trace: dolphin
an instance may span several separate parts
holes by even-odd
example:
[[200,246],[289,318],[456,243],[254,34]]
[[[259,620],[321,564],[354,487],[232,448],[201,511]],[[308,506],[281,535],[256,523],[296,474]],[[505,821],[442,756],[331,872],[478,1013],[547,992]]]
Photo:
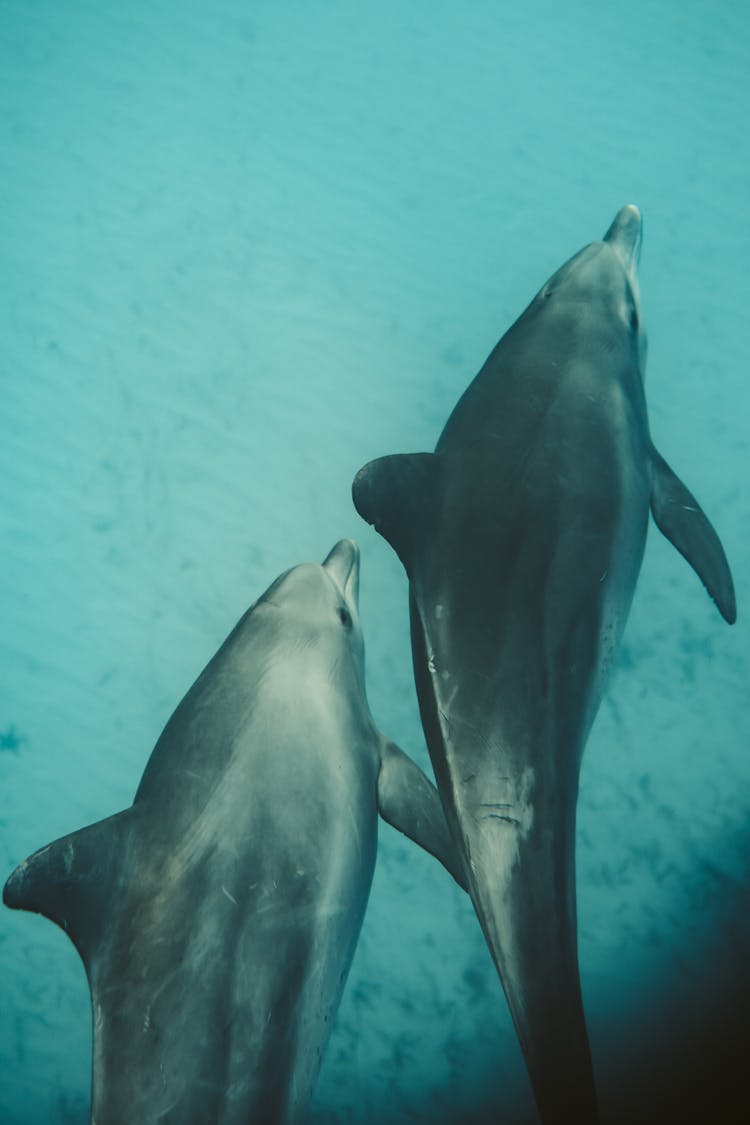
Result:
[[375,728],[365,694],[363,638],[358,615],[359,552],[353,541],[341,540],[320,565],[304,564],[287,572],[247,611],[173,713],[152,752],[131,808],[43,847],[14,870],[3,891],[5,905],[42,913],[68,932],[83,961],[90,986],[93,1017],[92,1120],[97,1125],[297,1123],[308,1104],[356,945],[371,885],[377,849],[377,814],[419,842],[464,882],[437,792],[417,766]]
[[732,578],[719,538],[698,504],[651,442],[644,392],[646,348],[637,274],[642,235],[641,213],[632,204],[621,209],[602,240],[588,245],[556,271],[502,338],[451,413],[434,452],[387,456],[368,463],[353,480],[356,510],[396,549],[409,577],[413,662],[422,721],[449,827],[464,860],[473,903],[505,991],[543,1122],[596,1122],[596,1097],[578,970],[574,857],[577,792],[582,753],[627,616],[644,553],[649,507],[659,528],[694,568],[728,623],[736,617]]

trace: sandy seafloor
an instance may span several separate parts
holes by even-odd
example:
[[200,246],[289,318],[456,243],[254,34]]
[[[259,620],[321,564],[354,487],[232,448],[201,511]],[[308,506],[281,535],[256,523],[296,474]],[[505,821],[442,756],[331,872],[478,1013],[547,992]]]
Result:
[[[412,683],[404,574],[389,547],[354,514],[349,485],[358,466],[379,453],[431,449],[452,406],[499,336],[563,259],[604,232],[620,204],[637,201],[646,217],[641,282],[650,343],[647,388],[654,442],[698,496],[720,532],[736,578],[740,622],[729,630],[685,563],[653,527],[625,641],[583,761],[577,854],[581,971],[604,1121],[748,1120],[737,1107],[747,1052],[750,832],[748,396],[750,9],[742,0],[663,2],[296,3],[5,0],[0,3],[0,879],[37,846],[127,806],[166,717],[242,612],[282,569],[322,557],[342,535],[360,541],[370,703],[379,726],[428,768]],[[384,824],[370,908],[313,1103],[315,1123],[534,1122],[533,1102],[504,999],[468,901],[434,862]],[[90,1019],[86,978],[70,941],[43,917],[0,912],[0,1121],[5,1125],[85,1122],[88,1111]]]

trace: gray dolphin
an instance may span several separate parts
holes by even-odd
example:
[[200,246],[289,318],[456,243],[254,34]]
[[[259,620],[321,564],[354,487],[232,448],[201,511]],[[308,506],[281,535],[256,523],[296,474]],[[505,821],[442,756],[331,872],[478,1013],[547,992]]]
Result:
[[358,548],[350,541],[340,541],[321,565],[302,565],[282,575],[246,613],[176,709],[154,747],[131,808],[44,847],[19,866],[8,880],[3,893],[6,905],[43,913],[68,932],[84,962],[91,990],[93,1017],[92,1121],[101,1124],[240,1125],[297,1121],[308,1103],[361,928],[377,852],[377,813],[432,852],[462,881],[438,795],[421,770],[375,728],[365,695],[363,641],[358,616]]
[[625,206],[601,241],[587,246],[555,273],[500,341],[451,414],[433,454],[395,455],[370,462],[354,478],[355,507],[396,549],[409,576],[413,659],[422,720],[449,826],[465,858],[472,900],[497,967],[523,1049],[541,1116],[545,1122],[593,1122],[598,1114],[578,972],[574,860],[576,803],[581,755],[631,603],[645,545],[649,506],[657,525],[696,570],[728,623],[736,616],[731,574],[718,537],[698,504],[651,443],[643,386],[646,345],[641,321],[637,269],[643,224],[637,207]]

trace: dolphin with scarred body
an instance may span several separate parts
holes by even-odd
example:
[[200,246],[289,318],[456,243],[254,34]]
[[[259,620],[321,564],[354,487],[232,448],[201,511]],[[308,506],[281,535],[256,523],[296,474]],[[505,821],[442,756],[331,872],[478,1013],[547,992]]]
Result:
[[131,808],[59,840],[26,859],[7,880],[3,897],[7,906],[43,913],[67,931],[82,958],[90,985],[93,1016],[92,1121],[99,1125],[249,1125],[287,1125],[304,1118],[361,928],[375,865],[378,814],[432,852],[463,882],[463,876],[434,786],[405,754],[377,730],[366,701],[363,645],[358,609],[359,552],[355,544],[344,539],[336,545],[322,565],[303,564],[283,574],[245,614],[171,716],[147,764]]
[[603,239],[586,246],[551,277],[497,345],[453,410],[433,453],[391,455],[368,463],[354,479],[355,508],[394,546],[409,578],[413,660],[420,711],[439,791],[454,840],[465,861],[472,900],[503,985],[544,1123],[596,1122],[596,1096],[578,969],[575,879],[575,820],[581,757],[627,617],[644,553],[649,515],[699,575],[726,621],[737,616],[731,574],[718,536],[693,496],[660,455],[651,439],[644,392],[646,346],[637,273],[642,235],[641,215],[633,205],[620,210]]

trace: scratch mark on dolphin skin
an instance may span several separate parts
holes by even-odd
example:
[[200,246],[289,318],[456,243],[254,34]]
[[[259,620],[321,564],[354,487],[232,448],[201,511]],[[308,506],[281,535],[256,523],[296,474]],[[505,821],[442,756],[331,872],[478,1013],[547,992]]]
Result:
[[[512,824],[519,826],[521,822],[518,818],[505,814],[497,812],[487,812],[479,819],[485,819],[494,818]],[[497,802],[493,803],[481,803],[479,808],[492,809],[509,809],[514,806],[510,803],[504,803]]]
[[234,897],[227,889],[223,884],[221,887],[221,889],[224,895],[236,906],[239,905],[237,901]]

